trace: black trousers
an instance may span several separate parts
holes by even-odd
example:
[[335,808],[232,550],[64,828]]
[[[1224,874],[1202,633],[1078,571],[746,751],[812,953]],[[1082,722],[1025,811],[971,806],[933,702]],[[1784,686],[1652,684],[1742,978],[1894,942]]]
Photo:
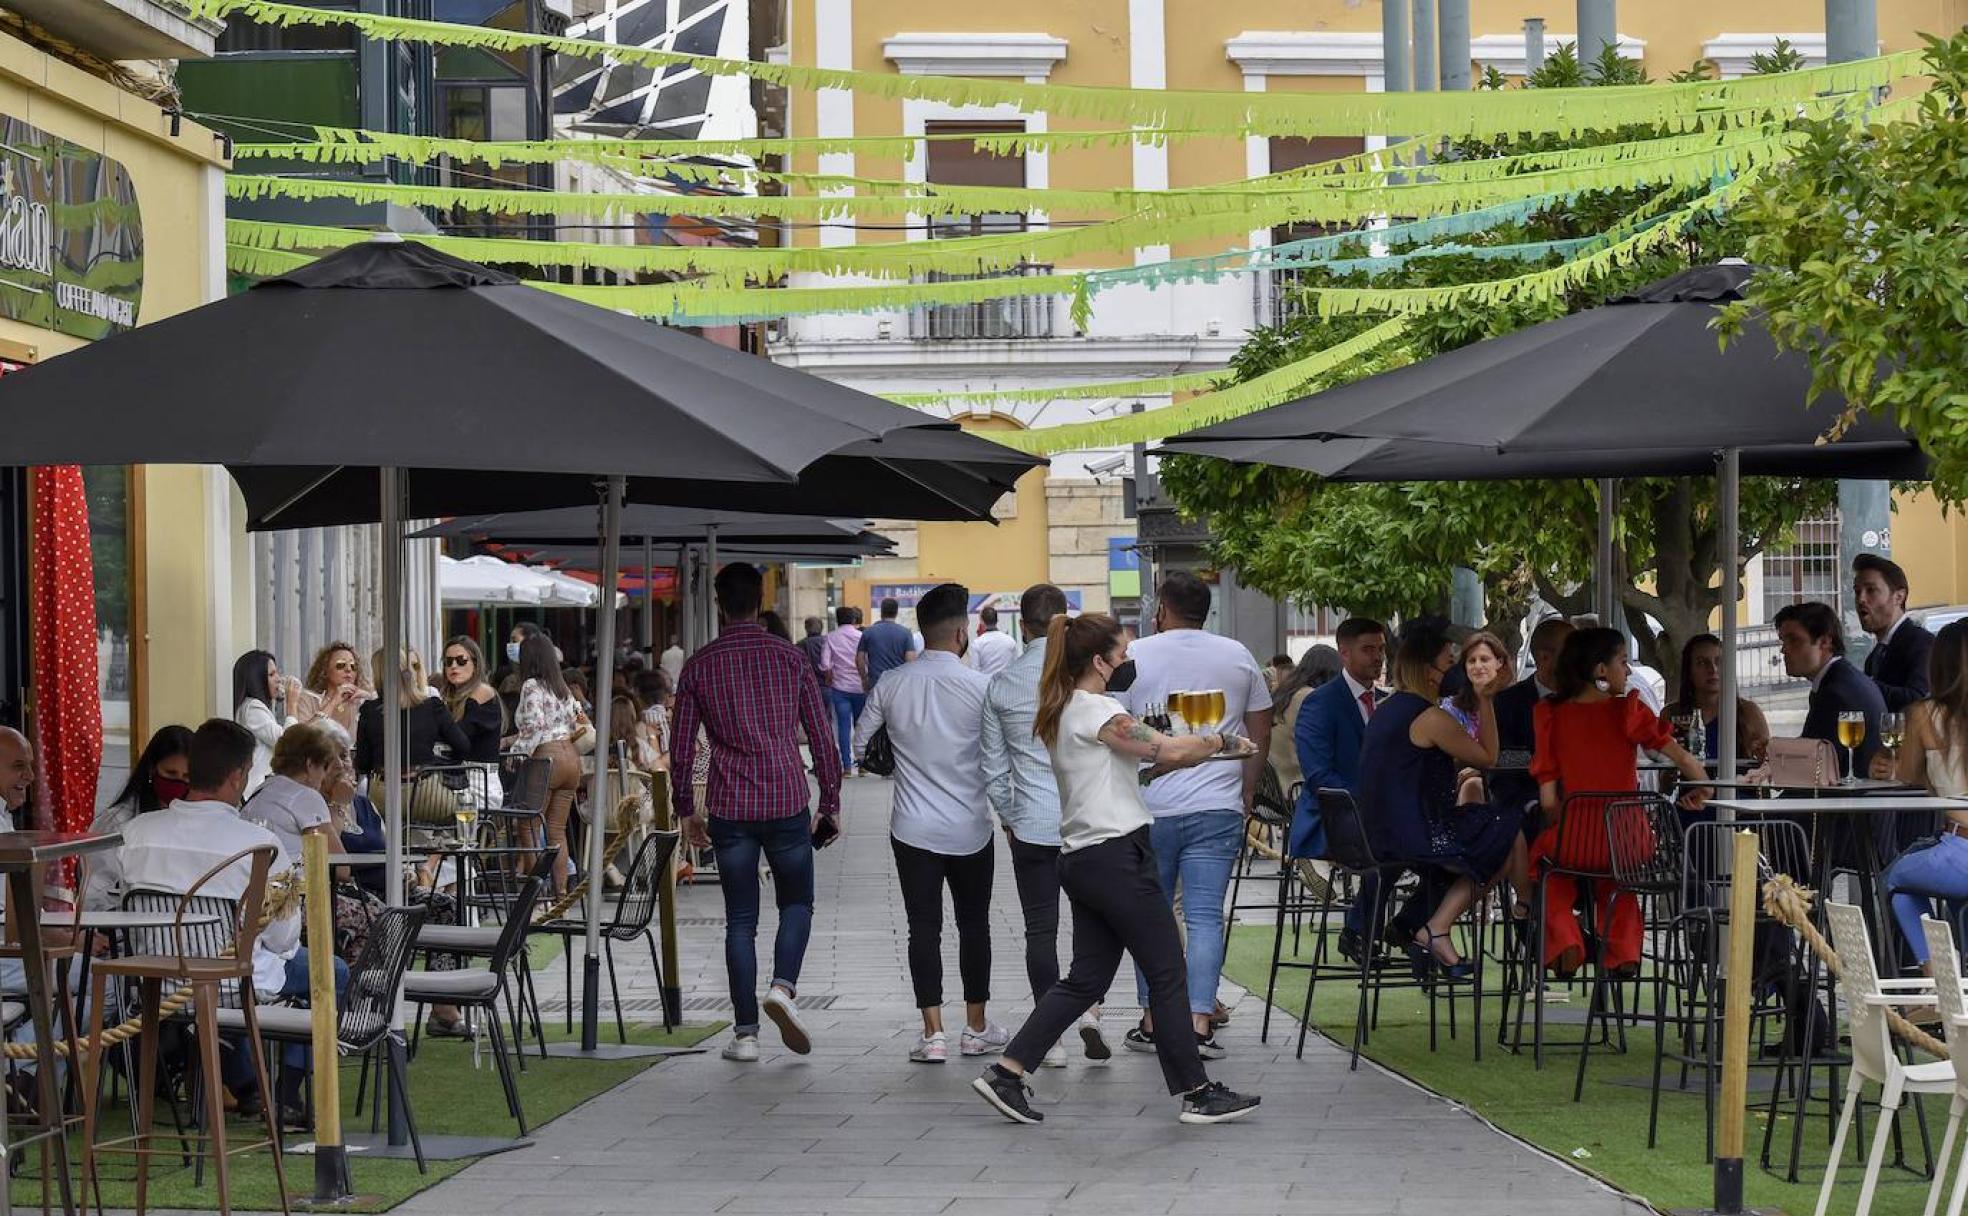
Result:
[[1208,1083],[1190,1026],[1185,961],[1173,914],[1160,885],[1146,826],[1128,835],[1059,855],[1059,876],[1073,911],[1073,957],[1067,976],[1048,991],[1005,1050],[1005,1056],[1030,1070],[1089,1008],[1105,996],[1125,952],[1131,955],[1146,977],[1150,994],[1149,1010],[1155,1023],[1157,1055],[1170,1093],[1186,1093]]
[[966,1003],[988,1002],[992,959],[989,918],[994,872],[994,842],[971,855],[946,855],[911,846],[891,837],[908,924],[908,961],[918,1009],[937,1008],[943,1004],[943,967],[941,941],[944,886],[949,888],[959,940],[959,969]]
[[1020,902],[1025,930],[1025,964],[1034,1000],[1042,998],[1060,979],[1057,939],[1058,935],[1060,886],[1059,869],[1060,846],[1025,843],[1013,833],[1007,833],[1013,872]]

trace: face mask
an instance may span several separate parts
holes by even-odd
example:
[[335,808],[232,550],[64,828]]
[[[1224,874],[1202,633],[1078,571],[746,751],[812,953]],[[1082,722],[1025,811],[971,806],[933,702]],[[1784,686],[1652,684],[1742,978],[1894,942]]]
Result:
[[189,791],[188,781],[167,777],[160,773],[152,773],[151,786],[154,794],[166,805],[174,801],[185,798]]
[[505,649],[506,656],[509,662],[517,663],[519,659],[520,648],[520,643],[514,642],[507,642]]

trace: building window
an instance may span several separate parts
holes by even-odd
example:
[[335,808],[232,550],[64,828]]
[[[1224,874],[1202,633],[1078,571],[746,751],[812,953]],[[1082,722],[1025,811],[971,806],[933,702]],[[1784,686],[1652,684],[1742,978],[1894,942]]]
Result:
[[[933,339],[1010,339],[1052,336],[1056,300],[1051,297],[1022,297],[919,309],[911,317],[912,336]],[[1026,186],[1024,157],[1017,155],[998,155],[960,138],[926,140],[925,179],[932,189],[937,185],[1018,188]],[[934,216],[929,223],[931,240],[1016,233],[1027,229],[1028,216],[1014,211]],[[933,122],[925,124],[925,135],[979,135],[1023,133],[1023,122]],[[1051,273],[1051,266],[1020,265],[981,276],[931,273],[922,281],[936,282]]]
[[[1357,154],[1366,148],[1362,137],[1318,137],[1274,136],[1269,139],[1270,171],[1274,174],[1300,169]],[[1258,324],[1273,327],[1284,324],[1301,310],[1297,288],[1302,272],[1290,269],[1278,269],[1252,275],[1254,316]],[[1333,226],[1314,222],[1298,222],[1272,227],[1271,240],[1274,246],[1327,234],[1335,230]]]
[[1841,519],[1835,509],[1828,515],[1799,521],[1792,545],[1767,551],[1762,556],[1762,619],[1771,620],[1782,607],[1813,601],[1839,605],[1844,568],[1840,552]]
[[144,742],[134,736],[140,728],[136,712],[137,658],[133,642],[138,633],[135,609],[137,550],[132,543],[135,470],[125,466],[84,466],[83,475],[88,509],[98,647],[98,684],[104,741],[98,789],[104,801],[119,792]]

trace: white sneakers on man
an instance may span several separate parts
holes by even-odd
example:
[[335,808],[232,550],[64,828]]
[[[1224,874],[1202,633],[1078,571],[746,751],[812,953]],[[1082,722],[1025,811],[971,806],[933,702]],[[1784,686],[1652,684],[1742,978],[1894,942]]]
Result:
[[961,1036],[960,1045],[961,1054],[965,1056],[976,1056],[1000,1053],[1010,1042],[1010,1032],[1002,1026],[987,1020],[985,1026],[979,1029],[965,1028]]
[[760,1053],[756,1035],[736,1035],[726,1044],[721,1053],[724,1060],[735,1062],[752,1063],[759,1061]]
[[805,1055],[812,1051],[811,1038],[798,1013],[793,997],[782,988],[775,985],[770,990],[762,1003],[762,1012],[775,1023],[787,1047],[796,1054]]
[[1105,1062],[1111,1059],[1112,1053],[1101,1026],[1097,1007],[1082,1015],[1078,1025],[1087,1059],[1096,1062]]
[[1068,1059],[1066,1050],[1063,1043],[1055,1043],[1053,1047],[1047,1051],[1042,1061],[1042,1067],[1049,1068],[1064,1069],[1067,1065]]
[[947,1036],[941,1031],[931,1034],[919,1036],[915,1046],[908,1055],[911,1062],[940,1064],[947,1061]]

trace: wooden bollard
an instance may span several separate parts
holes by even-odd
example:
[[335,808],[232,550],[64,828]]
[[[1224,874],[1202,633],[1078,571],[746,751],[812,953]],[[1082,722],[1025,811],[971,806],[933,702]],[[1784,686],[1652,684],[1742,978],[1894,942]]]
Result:
[[1728,963],[1725,991],[1723,1065],[1718,1115],[1714,1188],[1714,1211],[1723,1216],[1734,1216],[1743,1210],[1743,1165],[1751,1011],[1751,985],[1758,872],[1758,837],[1750,831],[1735,832],[1729,892]]
[[303,834],[303,858],[306,901],[312,1041],[311,1077],[314,1109],[315,1147],[315,1204],[333,1204],[347,1200],[353,1194],[342,1131],[339,1090],[338,1015],[334,978],[333,891],[329,877],[327,829],[315,829]]

